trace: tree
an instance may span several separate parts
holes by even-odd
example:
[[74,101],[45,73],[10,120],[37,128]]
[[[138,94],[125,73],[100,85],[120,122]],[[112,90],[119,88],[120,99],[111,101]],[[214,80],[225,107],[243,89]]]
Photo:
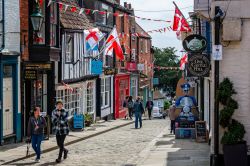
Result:
[[[154,77],[159,78],[159,85],[157,85],[158,88],[162,88],[166,90],[171,93],[171,92],[175,91],[175,89],[179,79],[181,78],[182,72],[179,70],[173,70],[159,69],[155,68],[155,70]],[[171,47],[163,48],[162,49],[160,48],[154,47],[154,51],[155,63],[154,61],[155,66],[168,67],[179,67],[179,60],[177,55],[176,57],[176,52],[175,48]]]

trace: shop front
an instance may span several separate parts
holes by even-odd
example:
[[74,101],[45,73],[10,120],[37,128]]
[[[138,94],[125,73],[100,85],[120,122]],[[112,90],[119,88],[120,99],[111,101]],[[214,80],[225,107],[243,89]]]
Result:
[[126,114],[127,110],[123,107],[123,103],[125,100],[126,96],[129,96],[130,94],[130,75],[128,74],[117,74],[115,77],[115,118],[124,118]]
[[8,142],[21,141],[21,114],[19,106],[19,87],[20,83],[18,77],[20,72],[19,70],[18,59],[18,55],[7,55],[9,56],[0,55],[1,56],[0,63],[0,145]]
[[24,62],[23,65],[22,71],[23,74],[22,79],[23,85],[22,89],[23,93],[23,103],[22,107],[24,111],[23,112],[23,130],[25,136],[27,131],[26,132],[29,117],[31,112],[33,108],[37,106],[41,108],[43,115],[51,115],[51,113],[55,107],[54,105],[55,101],[54,79],[54,66],[52,62],[35,63],[29,62]]

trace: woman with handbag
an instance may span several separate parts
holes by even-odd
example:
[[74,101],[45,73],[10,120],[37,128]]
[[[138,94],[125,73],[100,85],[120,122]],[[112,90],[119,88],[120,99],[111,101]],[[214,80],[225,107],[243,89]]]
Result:
[[44,117],[40,116],[40,107],[35,107],[33,111],[33,115],[30,118],[28,123],[28,127],[27,134],[29,138],[30,140],[31,138],[32,147],[34,150],[36,154],[36,158],[35,160],[36,162],[40,162],[41,150],[41,144],[44,137],[44,129],[47,125],[46,120],[45,121]]

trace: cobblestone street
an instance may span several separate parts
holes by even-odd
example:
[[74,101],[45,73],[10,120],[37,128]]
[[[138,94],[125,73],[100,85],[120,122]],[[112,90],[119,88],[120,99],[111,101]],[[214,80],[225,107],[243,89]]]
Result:
[[[60,165],[69,165],[94,166],[127,165],[133,165],[139,158],[139,153],[148,146],[151,141],[160,134],[163,130],[167,128],[169,121],[160,119],[150,120],[143,120],[143,127],[140,129],[134,129],[134,124],[126,126],[122,128],[108,132],[104,134],[85,140],[66,147],[70,150],[68,160],[63,161]],[[54,165],[56,157],[57,159],[58,150],[42,154],[41,162],[37,164],[33,162],[33,158],[29,158],[25,160],[14,163],[11,165]]]

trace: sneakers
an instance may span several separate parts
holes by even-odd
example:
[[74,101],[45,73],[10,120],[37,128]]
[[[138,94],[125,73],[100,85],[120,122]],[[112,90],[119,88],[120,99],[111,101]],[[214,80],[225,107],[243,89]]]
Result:
[[61,161],[61,159],[56,159],[56,163],[60,163]]
[[40,161],[40,159],[37,159],[36,157],[35,162],[39,163]]
[[67,159],[68,150],[64,150],[64,159]]

